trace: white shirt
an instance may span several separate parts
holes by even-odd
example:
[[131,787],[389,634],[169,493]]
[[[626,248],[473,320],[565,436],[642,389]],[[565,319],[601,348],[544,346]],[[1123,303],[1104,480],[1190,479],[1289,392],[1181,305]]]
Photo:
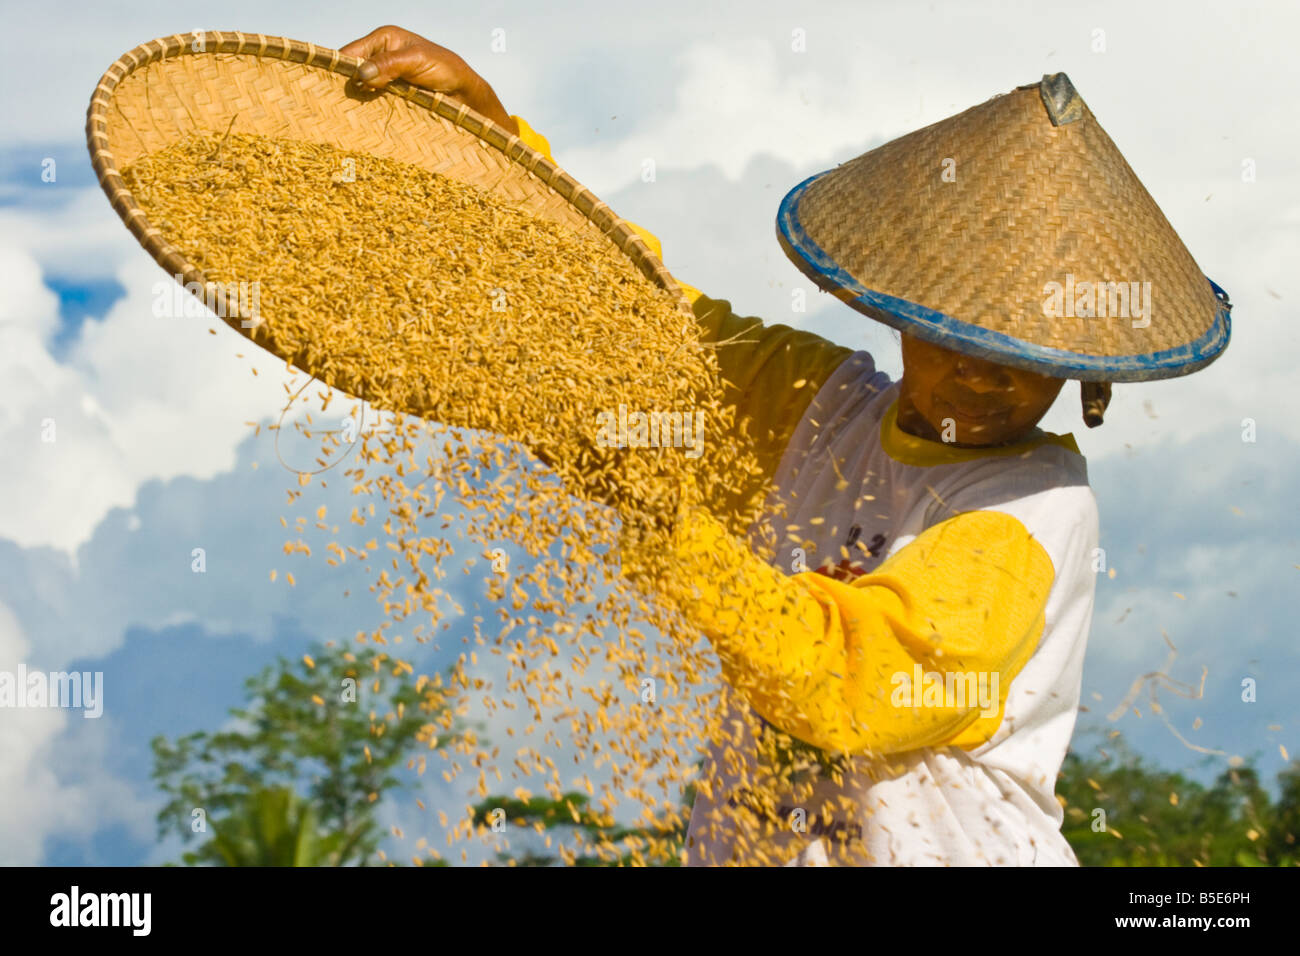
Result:
[[[823,779],[807,812],[808,832],[789,832],[781,839],[790,865],[827,865],[827,842],[817,831],[818,802],[842,789],[857,808],[850,818],[835,812],[833,826],[854,838],[852,862],[862,865],[1078,865],[1060,830],[1064,812],[1054,795],[1055,781],[1075,725],[1086,641],[1093,609],[1099,517],[1082,455],[1047,440],[1020,454],[948,448],[930,441],[922,444],[947,455],[944,463],[922,464],[912,452],[893,458],[882,443],[882,421],[898,396],[898,385],[876,369],[869,353],[857,352],[844,361],[821,388],[793,435],[775,476],[788,512],[775,523],[779,541],[785,539],[785,525],[794,525],[817,545],[806,566],[839,561],[841,545],[859,540],[871,549],[870,556],[855,548],[853,573],[869,572],[932,525],[965,511],[992,510],[1015,516],[1045,549],[1055,569],[1039,645],[1008,691],[1003,720],[990,742],[968,751],[955,747],[927,748],[880,758],[854,758],[841,788]],[[726,863],[733,848],[725,824],[712,842],[704,823],[749,810],[736,806],[714,815],[728,799],[734,779],[725,776],[716,800],[697,797],[687,841],[688,866]],[[788,551],[773,561],[786,574],[794,570]],[[847,490],[835,490],[841,475],[850,482]]]

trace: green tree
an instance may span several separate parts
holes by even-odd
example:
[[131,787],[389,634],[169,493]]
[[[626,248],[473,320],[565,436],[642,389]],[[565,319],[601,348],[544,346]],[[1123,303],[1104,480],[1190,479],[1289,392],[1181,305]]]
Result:
[[1294,764],[1278,776],[1283,798],[1274,806],[1252,765],[1223,770],[1209,788],[1180,774],[1152,767],[1117,741],[1110,744],[1113,754],[1085,757],[1076,752],[1068,753],[1058,780],[1057,793],[1066,808],[1063,832],[1083,866],[1273,866],[1298,864],[1294,836],[1300,809],[1300,774]]
[[342,833],[321,834],[314,809],[288,788],[254,790],[240,795],[238,801],[243,805],[232,809],[212,838],[195,852],[184,855],[187,863],[208,863],[220,866],[310,866],[331,865],[343,839]]
[[187,844],[202,836],[201,846],[181,857],[186,864],[249,865],[366,865],[376,860],[382,835],[374,815],[381,794],[409,785],[397,772],[402,764],[416,761],[417,748],[445,746],[461,733],[451,709],[451,696],[440,679],[411,681],[409,666],[375,647],[356,650],[318,644],[297,663],[282,658],[245,682],[246,708],[231,710],[237,729],[211,733],[203,730],[171,740],[159,735],[152,742],[155,781],[168,800],[158,816],[159,835],[178,831]]
[[1300,759],[1292,762],[1278,774],[1280,797],[1269,820],[1266,844],[1268,855],[1275,860],[1289,859],[1293,865],[1300,865]]

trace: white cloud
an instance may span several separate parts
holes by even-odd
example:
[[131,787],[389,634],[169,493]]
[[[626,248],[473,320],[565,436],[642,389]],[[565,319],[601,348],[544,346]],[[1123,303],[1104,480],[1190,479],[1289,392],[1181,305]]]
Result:
[[123,242],[124,226],[98,185],[90,188],[65,185],[61,183],[33,187],[30,195],[41,200],[37,203],[0,209],[0,234],[36,258],[45,273],[97,280],[114,277],[125,262],[139,255],[134,242]]
[[[6,708],[0,721],[0,764],[5,770],[0,776],[0,864],[26,866],[39,864],[43,860],[45,839],[53,835],[87,834],[104,822],[103,808],[93,804],[88,788],[61,783],[52,768],[55,741],[66,731],[70,719],[65,711],[53,708]],[[28,659],[30,648],[13,613],[0,602],[0,672],[15,673]]]
[[[48,545],[74,553],[112,507],[130,507],[142,482],[184,475],[202,479],[233,468],[235,445],[249,433],[245,423],[277,415],[283,403],[284,382],[294,387],[304,380],[286,373],[284,363],[257,348],[214,316],[157,318],[153,313],[154,287],[168,278],[142,250],[128,246],[113,274],[127,292],[101,320],[86,320],[64,363],[51,355],[50,338],[58,323],[57,296],[42,284],[39,259],[14,241],[52,249],[42,216],[9,210],[15,227],[0,244],[0,264],[9,280],[0,315],[0,441],[23,452],[9,457],[3,492],[26,506],[0,511],[0,535],[24,546]],[[106,248],[119,253],[128,236],[122,227]],[[52,421],[54,441],[42,440]]]

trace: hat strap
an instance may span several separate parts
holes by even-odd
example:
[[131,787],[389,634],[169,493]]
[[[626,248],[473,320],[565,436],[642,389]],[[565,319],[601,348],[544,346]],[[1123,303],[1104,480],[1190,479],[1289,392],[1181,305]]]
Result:
[[1081,398],[1084,421],[1089,428],[1096,427],[1102,424],[1104,415],[1111,398],[1111,382],[1101,382],[1081,381]]

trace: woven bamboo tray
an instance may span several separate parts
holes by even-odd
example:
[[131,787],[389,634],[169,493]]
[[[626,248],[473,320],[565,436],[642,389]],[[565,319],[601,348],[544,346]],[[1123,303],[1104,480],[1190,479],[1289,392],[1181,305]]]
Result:
[[397,80],[382,92],[363,92],[350,83],[362,60],[293,39],[235,32],[197,31],[153,40],[124,53],[102,76],[91,99],[87,120],[87,142],[96,176],[113,206],[137,240],[169,275],[180,275],[192,292],[225,305],[219,312],[228,324],[251,337],[249,323],[232,297],[226,300],[222,284],[211,282],[146,216],[119,174],[138,158],[192,133],[246,133],[315,142],[413,164],[518,204],[519,210],[558,222],[579,233],[604,235],[649,281],[680,296],[679,306],[687,316],[694,315],[680,287],[634,229],[580,183],[518,137],[456,100]]

